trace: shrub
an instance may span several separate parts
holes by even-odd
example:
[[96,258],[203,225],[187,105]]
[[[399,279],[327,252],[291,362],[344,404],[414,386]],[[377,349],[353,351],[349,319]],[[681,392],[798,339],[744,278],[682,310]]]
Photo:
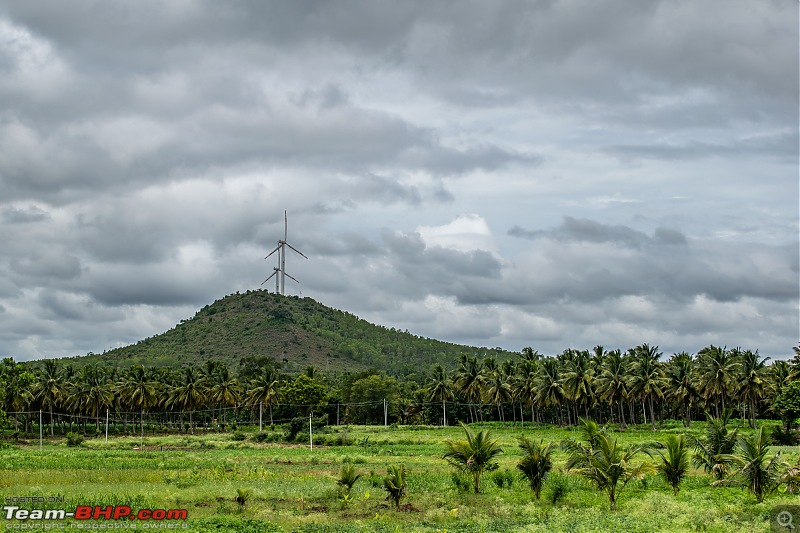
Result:
[[246,440],[246,435],[242,432],[237,432],[234,432],[232,436],[232,440],[237,441],[242,441]]
[[544,444],[542,440],[538,443],[532,441],[524,437],[520,437],[519,441],[521,449],[526,453],[517,465],[517,467],[527,479],[531,488],[534,492],[536,500],[540,499],[541,490],[545,479],[552,468],[552,443]]
[[72,432],[68,432],[65,437],[66,437],[66,442],[68,446],[73,447],[79,446],[83,443],[84,439],[82,435]]
[[514,473],[508,469],[504,469],[493,472],[490,478],[495,485],[499,488],[505,488],[503,487],[511,488],[513,484],[514,478]]
[[458,492],[465,493],[471,491],[471,482],[469,478],[465,475],[459,472],[452,472],[451,477],[452,483]]
[[555,505],[564,500],[565,500],[572,488],[572,484],[570,482],[569,476],[560,472],[552,472],[548,477],[545,485],[546,487],[546,500]]
[[340,477],[337,481],[337,484],[344,490],[345,494],[349,494],[354,484],[362,475],[362,474],[356,472],[355,467],[351,464],[346,464],[341,468]]
[[399,465],[393,465],[388,468],[388,476],[383,478],[383,485],[384,489],[387,493],[387,499],[393,502],[396,508],[398,508],[401,500],[405,495],[407,486],[406,481],[406,472],[404,463]]

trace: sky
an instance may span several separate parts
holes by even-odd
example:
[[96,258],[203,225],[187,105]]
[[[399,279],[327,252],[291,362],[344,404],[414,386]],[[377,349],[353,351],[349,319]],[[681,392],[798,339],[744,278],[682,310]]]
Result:
[[518,351],[528,345],[546,355],[598,345],[625,350],[646,341],[664,353],[695,352],[710,344],[756,350],[774,359],[789,357],[800,336],[798,141],[798,1],[706,0],[347,1],[76,0],[0,3],[0,356],[24,360],[98,353],[166,331],[205,305],[234,292],[276,287],[270,279],[276,256],[264,259],[284,233],[284,211],[288,212],[288,241],[309,258],[288,254],[286,294],[306,296],[379,324],[442,340]]

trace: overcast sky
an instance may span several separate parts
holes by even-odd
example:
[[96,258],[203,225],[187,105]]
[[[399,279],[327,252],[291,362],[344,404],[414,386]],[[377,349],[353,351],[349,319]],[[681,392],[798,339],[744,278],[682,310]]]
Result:
[[301,294],[383,325],[454,342],[518,350],[529,345],[546,354],[597,345],[625,349],[647,341],[668,354],[715,344],[755,349],[772,358],[788,357],[800,339],[798,252],[798,6],[797,0],[637,1],[622,0],[438,1],[125,1],[51,1],[0,3],[0,354],[21,360],[99,352],[163,332],[208,303],[239,290],[257,289],[275,265],[264,257],[283,235],[283,210],[289,211],[289,242],[310,257],[288,256],[287,294]]

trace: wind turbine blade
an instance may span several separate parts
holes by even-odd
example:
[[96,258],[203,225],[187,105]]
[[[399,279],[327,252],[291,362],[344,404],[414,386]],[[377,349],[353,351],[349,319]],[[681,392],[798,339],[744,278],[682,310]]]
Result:
[[268,278],[264,280],[265,281],[260,284],[262,285],[268,281],[277,274],[278,270],[276,269]]
[[280,245],[279,245],[269,253],[264,259],[266,259],[270,257],[273,254],[280,249]]
[[298,283],[300,283],[299,280],[298,280],[292,276],[288,274],[284,273],[286,277],[288,277]]
[[285,233],[284,242],[288,237],[288,219],[287,212],[285,209]]
[[285,244],[297,253],[304,257],[304,258],[308,259],[308,257],[304,254],[298,250],[288,243],[285,243]]

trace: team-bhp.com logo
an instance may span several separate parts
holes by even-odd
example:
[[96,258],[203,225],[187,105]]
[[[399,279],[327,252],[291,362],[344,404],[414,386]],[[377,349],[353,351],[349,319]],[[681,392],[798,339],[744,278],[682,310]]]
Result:
[[69,518],[76,520],[125,520],[155,521],[174,520],[187,520],[187,509],[141,509],[134,512],[130,506],[77,506],[74,511],[70,511],[55,509],[23,509],[18,506],[8,505],[3,507],[5,520],[63,520]]

